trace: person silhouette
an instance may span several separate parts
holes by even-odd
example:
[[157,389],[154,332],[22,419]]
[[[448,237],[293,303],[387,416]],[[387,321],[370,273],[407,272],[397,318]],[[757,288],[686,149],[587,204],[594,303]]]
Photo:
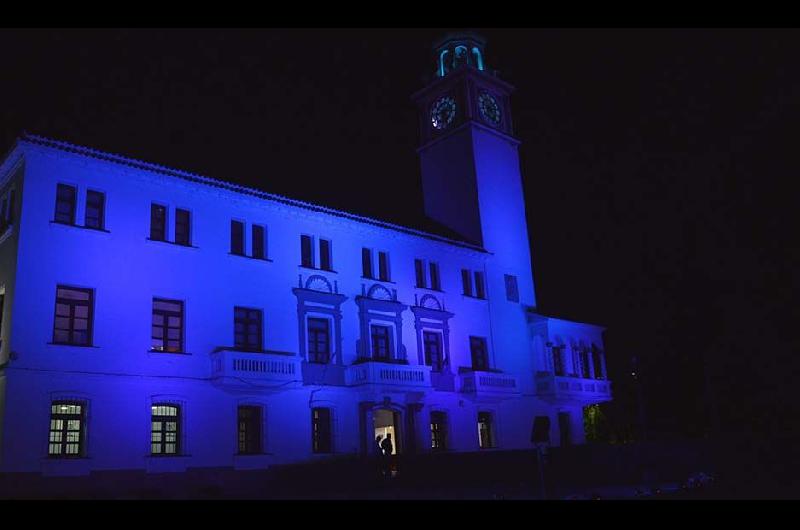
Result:
[[391,433],[387,433],[385,438],[380,444],[381,449],[383,450],[383,454],[384,474],[386,478],[391,478],[392,461],[393,445],[391,439]]
[[384,477],[385,473],[385,469],[386,467],[384,462],[386,457],[384,456],[383,451],[381,444],[382,440],[382,435],[377,435],[375,439],[378,468],[379,474]]

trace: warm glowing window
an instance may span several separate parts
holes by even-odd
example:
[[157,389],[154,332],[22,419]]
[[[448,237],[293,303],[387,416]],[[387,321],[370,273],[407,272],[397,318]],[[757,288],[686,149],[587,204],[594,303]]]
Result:
[[153,304],[152,327],[152,350],[170,352],[183,352],[183,339],[184,305],[182,301],[153,298]]
[[445,412],[431,412],[430,422],[431,426],[431,447],[433,451],[443,451],[447,450],[447,420]]
[[312,411],[312,448],[314,453],[330,453],[332,450],[332,429],[331,412],[329,408],[314,408]]
[[258,454],[262,452],[262,408],[258,406],[238,406],[238,454]]
[[48,452],[50,458],[77,458],[84,456],[85,432],[85,406],[82,402],[56,401],[51,404]]
[[495,447],[494,446],[493,418],[491,413],[487,412],[478,412],[478,427],[479,447],[482,449]]
[[158,403],[151,406],[151,455],[175,455],[180,454],[180,409],[177,405]]
[[91,345],[92,337],[92,327],[93,293],[91,289],[62,286],[57,286],[53,339],[53,343],[86,346]]
[[57,187],[55,211],[55,221],[61,223],[75,225],[76,195],[76,187],[58,183]]
[[262,350],[262,310],[239,307],[234,307],[234,328],[235,348],[243,350],[258,351]]

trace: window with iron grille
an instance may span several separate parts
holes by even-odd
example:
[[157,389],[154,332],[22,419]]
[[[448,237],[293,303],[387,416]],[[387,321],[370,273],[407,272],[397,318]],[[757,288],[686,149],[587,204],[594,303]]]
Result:
[[423,334],[423,341],[425,360],[425,364],[432,367],[432,371],[437,372],[441,372],[443,367],[442,348],[442,338],[441,333],[425,331]]
[[481,449],[494,447],[493,419],[491,412],[478,412],[478,424],[479,446]]
[[236,349],[252,351],[260,351],[263,349],[262,332],[262,311],[260,310],[241,307],[234,307],[234,341]]
[[262,454],[262,408],[258,406],[238,406],[238,454]]
[[85,404],[81,402],[69,401],[53,401],[51,405],[48,451],[48,456],[52,458],[79,458],[85,455]]
[[166,227],[167,211],[166,207],[158,204],[152,203],[151,208],[150,237],[151,240],[162,241],[166,241],[167,237]]
[[330,361],[330,343],[329,320],[322,318],[308,318],[307,324],[308,332],[308,358],[309,362],[320,363],[326,363]]
[[372,358],[379,360],[387,360],[391,358],[391,345],[390,343],[391,331],[388,326],[378,325],[371,325]]
[[431,424],[431,447],[433,451],[447,451],[447,420],[445,412],[431,412],[430,422]]
[[331,426],[331,412],[329,408],[314,408],[312,411],[312,448],[314,453],[330,453],[332,448]]
[[470,337],[470,344],[472,363],[472,369],[478,371],[485,371],[489,369],[489,366],[487,350],[486,339],[482,337]]
[[191,246],[191,225],[190,227],[191,219],[190,212],[183,209],[176,209],[175,216],[175,243],[180,245]]
[[92,341],[93,293],[91,289],[62,286],[57,286],[53,339],[53,343],[60,344],[90,346]]
[[180,439],[181,433],[180,426],[181,428],[180,408],[174,404],[162,403],[158,403],[151,406],[151,454],[160,456],[165,455],[176,455],[180,454],[181,448]]
[[183,341],[184,305],[182,301],[153,298],[153,305],[152,330],[152,350],[170,352],[183,352]]
[[58,184],[57,189],[55,211],[55,221],[61,223],[75,225],[76,195],[76,188],[65,184]]

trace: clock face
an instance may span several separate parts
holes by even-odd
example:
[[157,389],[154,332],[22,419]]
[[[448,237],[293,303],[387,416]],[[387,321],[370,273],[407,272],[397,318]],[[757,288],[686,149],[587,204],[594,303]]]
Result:
[[479,97],[479,107],[481,116],[488,122],[496,126],[501,122],[501,111],[496,99],[492,95],[485,91],[483,91]]
[[454,120],[456,112],[456,104],[454,99],[450,96],[443,96],[436,101],[432,107],[431,112],[431,122],[434,128],[441,130],[449,126]]

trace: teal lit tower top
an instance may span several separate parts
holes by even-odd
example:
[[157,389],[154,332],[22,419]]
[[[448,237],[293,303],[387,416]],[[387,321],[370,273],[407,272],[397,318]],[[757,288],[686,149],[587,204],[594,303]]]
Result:
[[437,59],[437,77],[444,77],[453,71],[463,67],[471,67],[481,71],[485,70],[484,59],[485,40],[479,35],[472,33],[459,33],[457,34],[448,34],[434,45]]

